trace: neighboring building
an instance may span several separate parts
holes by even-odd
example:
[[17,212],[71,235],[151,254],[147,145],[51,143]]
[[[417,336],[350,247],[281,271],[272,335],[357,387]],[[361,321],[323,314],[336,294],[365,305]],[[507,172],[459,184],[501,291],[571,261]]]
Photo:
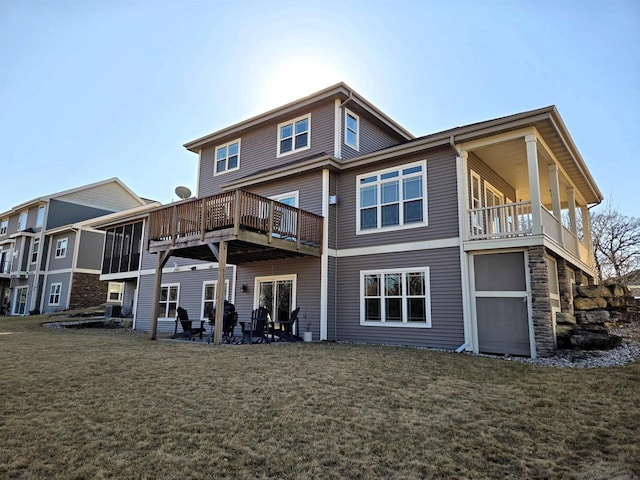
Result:
[[116,177],[107,180],[41,197],[23,203],[0,215],[0,301],[3,313],[13,315],[25,315],[32,311],[50,312],[105,303],[107,285],[99,282],[104,232],[88,231],[84,229],[85,220],[146,204]]
[[215,263],[236,265],[235,276],[231,270],[231,297],[242,320],[254,309],[264,305],[276,321],[286,317],[293,308],[300,307],[301,330],[311,329],[314,339],[407,345],[534,356],[549,354],[555,347],[555,314],[572,309],[572,283],[591,283],[595,275],[587,207],[603,198],[554,106],[473,124],[416,138],[342,82],[310,96],[187,143],[185,147],[199,156],[197,197],[150,211],[141,269],[150,273],[139,277],[136,325],[138,329],[171,331],[173,311],[179,304],[191,312],[204,312],[206,284],[229,278],[229,268],[220,276]]

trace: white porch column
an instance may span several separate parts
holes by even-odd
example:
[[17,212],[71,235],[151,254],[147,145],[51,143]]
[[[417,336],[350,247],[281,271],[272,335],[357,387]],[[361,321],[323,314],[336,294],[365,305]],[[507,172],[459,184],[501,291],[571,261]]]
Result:
[[525,136],[527,159],[532,215],[532,234],[539,235],[543,233],[542,222],[542,207],[540,191],[540,182],[538,165],[537,146],[536,134],[529,134]]
[[468,152],[463,150],[459,152],[456,158],[458,198],[459,222],[460,252],[461,278],[461,282],[463,306],[463,317],[465,346],[466,350],[477,350],[477,345],[474,345],[473,338],[471,317],[470,294],[469,290],[470,286],[467,255],[464,249],[464,241],[468,239],[470,235],[470,226],[471,220],[468,213],[470,205],[469,200],[468,169]]
[[558,170],[558,168],[556,164],[549,166],[549,176],[553,213],[557,221],[557,239],[561,245],[565,246],[565,242],[562,225],[562,215],[560,199],[560,188]]
[[575,238],[575,245],[576,251],[579,251],[579,241],[577,228],[576,207],[575,196],[575,192],[573,188],[567,188],[567,200],[569,213],[570,225],[570,230],[573,234]]

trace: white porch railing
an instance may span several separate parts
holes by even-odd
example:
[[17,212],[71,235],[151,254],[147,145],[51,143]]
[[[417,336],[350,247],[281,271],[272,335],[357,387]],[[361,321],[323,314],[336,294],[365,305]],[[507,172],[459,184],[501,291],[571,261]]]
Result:
[[468,210],[469,214],[468,220],[469,224],[470,239],[489,239],[530,235],[532,232],[532,226],[531,201],[525,201],[495,206],[472,209]]

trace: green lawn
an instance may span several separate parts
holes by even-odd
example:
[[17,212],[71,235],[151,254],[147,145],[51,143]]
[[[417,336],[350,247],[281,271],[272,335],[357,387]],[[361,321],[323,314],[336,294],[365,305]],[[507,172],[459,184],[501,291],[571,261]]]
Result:
[[341,478],[470,478],[539,478],[628,479],[640,477],[640,361],[623,367],[575,370],[550,368],[465,355],[391,347],[320,344],[217,346],[148,340],[144,334],[110,330],[53,330],[40,327],[44,317],[17,318],[0,318],[0,479],[28,479]]

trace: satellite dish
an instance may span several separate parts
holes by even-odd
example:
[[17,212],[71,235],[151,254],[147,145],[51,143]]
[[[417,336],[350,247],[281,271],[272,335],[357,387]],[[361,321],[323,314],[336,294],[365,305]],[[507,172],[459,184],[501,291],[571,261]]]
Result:
[[175,192],[178,197],[182,199],[190,198],[191,194],[191,190],[188,188],[184,186],[179,186],[175,188]]

